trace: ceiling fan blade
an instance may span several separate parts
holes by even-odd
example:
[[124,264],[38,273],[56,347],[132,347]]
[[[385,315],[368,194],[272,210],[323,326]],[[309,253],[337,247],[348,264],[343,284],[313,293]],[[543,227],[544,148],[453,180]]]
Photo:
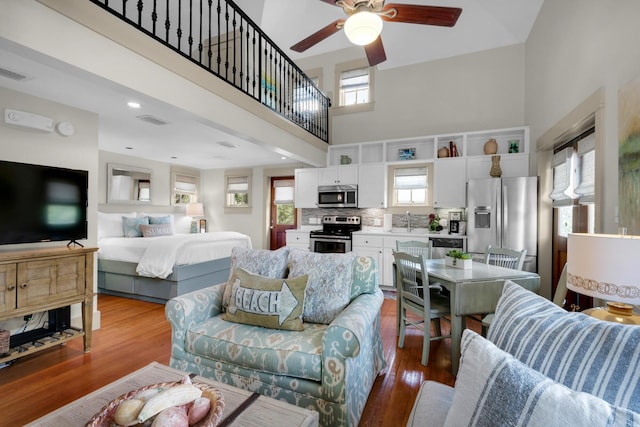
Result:
[[443,26],[451,27],[455,25],[462,11],[461,8],[444,7],[434,6],[427,6],[407,4],[396,4],[392,3],[386,5],[382,8],[382,12],[387,12],[394,8],[397,12],[396,16],[390,17],[381,14],[382,19],[386,21],[411,23],[416,24]]
[[341,30],[343,25],[345,21],[344,19],[338,19],[330,24],[297,43],[293,45],[290,49],[299,52],[303,52],[316,44],[332,35],[337,32]]
[[386,55],[380,35],[378,38],[373,42],[365,46],[366,55],[370,66],[374,66],[385,61],[386,59]]

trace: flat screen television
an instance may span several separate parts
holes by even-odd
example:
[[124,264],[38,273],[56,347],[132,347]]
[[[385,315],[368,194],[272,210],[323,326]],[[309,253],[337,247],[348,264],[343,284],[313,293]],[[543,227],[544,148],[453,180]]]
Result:
[[5,161],[0,161],[0,244],[11,244],[56,241],[74,241],[87,238],[87,211],[88,171]]

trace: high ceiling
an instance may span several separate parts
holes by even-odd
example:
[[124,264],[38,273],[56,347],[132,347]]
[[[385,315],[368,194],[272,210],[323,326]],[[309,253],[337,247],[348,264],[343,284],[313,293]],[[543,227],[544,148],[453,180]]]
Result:
[[[100,117],[99,149],[204,169],[284,164],[292,160],[281,158],[280,154],[217,129],[215,124],[206,123],[194,116],[176,108],[127,89],[33,52],[24,50],[12,43],[0,38],[0,67],[29,74],[30,80],[19,82],[0,76],[0,86],[19,91],[97,113]],[[515,1],[511,0],[466,0],[426,1],[408,0],[397,2],[454,7],[461,7],[463,11],[455,27],[449,28],[397,23],[385,23],[382,36],[388,60],[377,66],[381,70],[525,42],[544,0]],[[342,30],[303,53],[289,51],[290,46],[333,21],[345,17],[342,9],[318,0],[237,0],[237,2],[262,29],[294,60],[352,47]],[[155,126],[136,119],[135,115],[151,115],[169,122],[171,126]],[[136,100],[143,105],[139,111],[133,112],[125,106],[128,100]],[[239,147],[234,150],[218,143],[229,143]]]

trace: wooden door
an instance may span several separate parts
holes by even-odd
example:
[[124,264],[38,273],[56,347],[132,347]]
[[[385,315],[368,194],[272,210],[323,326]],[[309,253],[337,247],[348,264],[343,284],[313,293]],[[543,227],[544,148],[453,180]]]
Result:
[[270,186],[271,190],[270,217],[270,249],[274,250],[286,245],[286,229],[297,229],[297,211],[294,205],[294,176],[288,176],[286,177],[272,177]]
[[[556,291],[558,281],[567,260],[567,247],[568,233],[589,233],[589,214],[587,206],[576,204],[575,205],[553,209],[554,222],[552,248],[553,253],[552,266],[552,289],[554,296]],[[580,311],[593,306],[593,299],[583,295],[579,295],[574,292],[569,290],[566,297],[565,309],[572,310],[578,307]]]
[[0,265],[0,313],[5,313],[16,308],[16,263]]
[[52,302],[61,299],[85,294],[85,255],[70,256],[19,263],[17,272],[18,298],[17,306],[20,308]]

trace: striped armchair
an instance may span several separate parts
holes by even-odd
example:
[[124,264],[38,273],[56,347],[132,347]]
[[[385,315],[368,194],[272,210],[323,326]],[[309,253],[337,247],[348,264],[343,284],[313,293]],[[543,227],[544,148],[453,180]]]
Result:
[[508,280],[505,285],[486,339],[470,331],[465,331],[462,342],[461,366],[454,388],[428,381],[422,385],[409,420],[408,426],[489,425],[516,425],[525,418],[529,425],[559,426],[582,425],[600,425],[619,426],[640,425],[640,327],[607,322],[579,313],[571,313]]

